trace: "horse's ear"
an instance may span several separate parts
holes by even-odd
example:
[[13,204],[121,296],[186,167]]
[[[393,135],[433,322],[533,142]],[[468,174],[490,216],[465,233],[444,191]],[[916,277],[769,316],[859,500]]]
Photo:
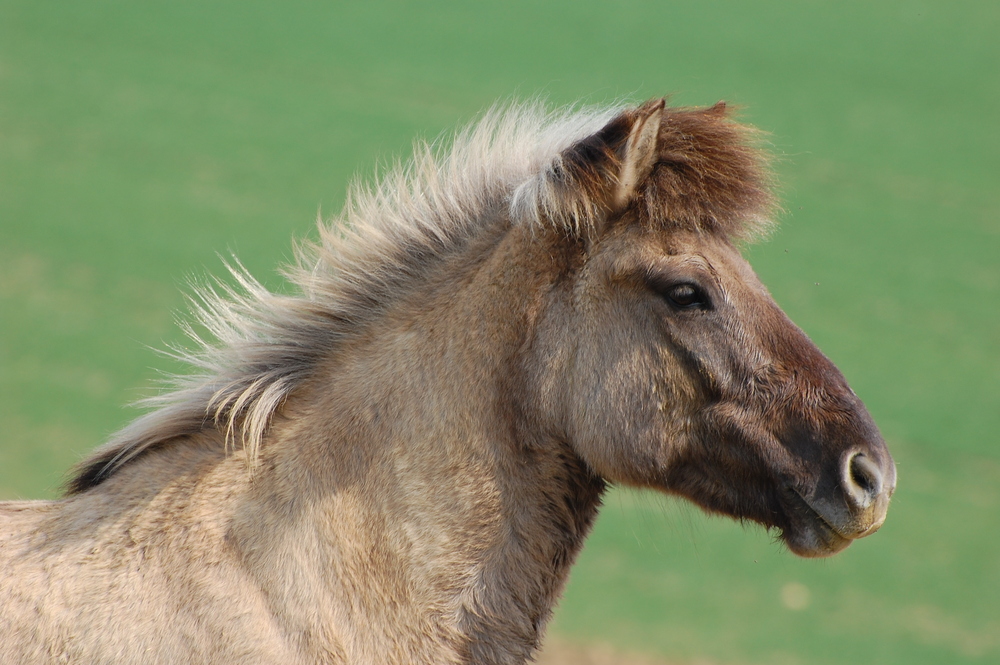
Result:
[[646,104],[638,110],[621,155],[621,164],[611,202],[613,210],[620,210],[628,204],[634,195],[639,184],[649,175],[657,160],[657,140],[666,100],[661,99]]
[[657,143],[666,100],[659,99],[648,102],[639,108],[623,111],[595,133],[579,140],[559,154],[555,160],[535,177],[522,184],[514,195],[511,207],[516,214],[523,214],[546,220],[579,236],[590,236],[599,233],[608,218],[626,207],[656,164],[658,151]]

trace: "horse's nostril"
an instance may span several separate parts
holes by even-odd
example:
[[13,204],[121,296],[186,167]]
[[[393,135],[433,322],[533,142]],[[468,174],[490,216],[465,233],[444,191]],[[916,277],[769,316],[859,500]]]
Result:
[[850,470],[852,480],[869,494],[877,492],[878,480],[872,473],[871,469],[867,465],[863,463],[864,459],[861,455],[857,455],[851,461]]
[[882,473],[876,464],[862,453],[855,453],[850,455],[845,466],[844,481],[845,489],[849,497],[857,504],[862,507],[866,507],[882,492]]

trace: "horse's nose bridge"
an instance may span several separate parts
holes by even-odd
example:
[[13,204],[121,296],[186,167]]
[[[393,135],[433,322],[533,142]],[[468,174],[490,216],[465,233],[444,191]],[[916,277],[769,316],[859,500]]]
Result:
[[760,320],[765,323],[758,332],[762,353],[767,356],[772,363],[793,373],[797,380],[815,388],[832,389],[837,392],[845,391],[850,392],[845,379],[837,367],[813,342],[806,333],[793,322],[773,300]]

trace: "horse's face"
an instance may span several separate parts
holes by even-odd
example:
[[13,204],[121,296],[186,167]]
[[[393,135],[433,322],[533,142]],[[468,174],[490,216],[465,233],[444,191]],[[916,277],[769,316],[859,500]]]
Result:
[[790,550],[802,556],[825,556],[845,548],[851,540],[874,532],[883,522],[896,479],[895,466],[871,418],[840,372],[781,311],[750,267],[731,244],[720,237],[688,231],[656,231],[623,220],[592,246],[567,290],[551,333],[570,345],[559,372],[562,428],[580,456],[600,475],[611,481],[655,488],[687,497],[709,510],[779,528]]

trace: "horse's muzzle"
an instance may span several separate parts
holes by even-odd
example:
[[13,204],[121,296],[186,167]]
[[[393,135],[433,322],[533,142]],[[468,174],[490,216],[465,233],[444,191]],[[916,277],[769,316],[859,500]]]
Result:
[[844,549],[854,540],[870,535],[879,529],[885,520],[890,500],[896,485],[896,469],[892,458],[886,453],[880,462],[864,452],[853,450],[844,454],[841,459],[838,481],[832,491],[805,493],[791,486],[783,487],[782,500],[789,523],[781,537],[795,554],[806,557],[820,557],[832,555]]

